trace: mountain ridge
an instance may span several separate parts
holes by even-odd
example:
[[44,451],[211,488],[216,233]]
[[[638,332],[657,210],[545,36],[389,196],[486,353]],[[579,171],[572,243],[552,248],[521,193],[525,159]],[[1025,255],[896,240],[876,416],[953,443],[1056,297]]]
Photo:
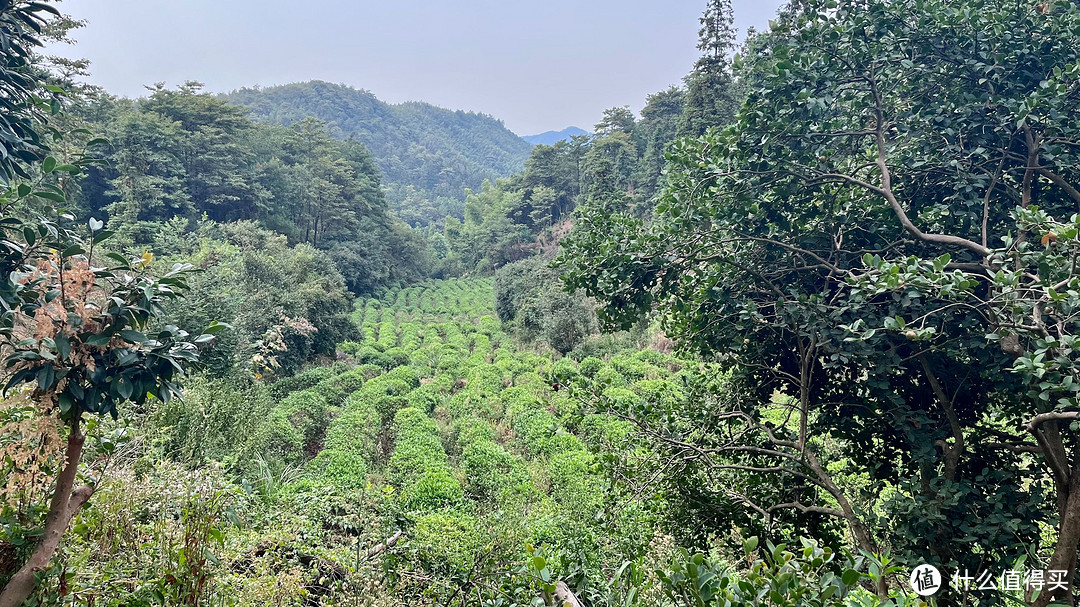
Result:
[[548,131],[534,135],[521,136],[521,139],[533,145],[553,145],[559,141],[568,140],[573,136],[588,135],[589,132],[575,126],[570,126],[560,131]]
[[521,170],[532,146],[509,130],[501,120],[486,114],[461,110],[451,110],[420,101],[392,104],[382,101],[369,91],[323,81],[314,80],[269,87],[242,88],[222,95],[224,99],[249,109],[253,119],[289,125],[312,116],[326,122],[335,136],[342,138],[354,137],[366,146],[376,159],[390,197],[399,201],[407,196],[410,187],[432,199],[439,197],[462,199],[465,188],[478,189],[484,180],[508,176]]

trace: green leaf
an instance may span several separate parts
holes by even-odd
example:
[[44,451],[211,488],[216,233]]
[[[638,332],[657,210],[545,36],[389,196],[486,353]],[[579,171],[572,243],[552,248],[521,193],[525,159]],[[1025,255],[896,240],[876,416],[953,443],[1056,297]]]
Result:
[[63,195],[48,191],[43,190],[39,190],[33,193],[35,196],[49,200],[58,203],[62,204],[66,203],[66,199]]
[[54,337],[55,346],[59,359],[62,361],[66,360],[69,356],[71,350],[70,341],[67,335],[60,333]]
[[744,543],[743,550],[746,555],[750,555],[758,547],[759,539],[756,535],[747,539]]
[[105,254],[105,257],[117,262],[121,267],[126,268],[130,268],[131,264],[130,260],[125,256],[121,254],[113,252]]
[[117,332],[121,337],[129,342],[141,344],[149,340],[146,335],[138,331],[127,329]]
[[71,396],[66,392],[58,394],[58,402],[60,406],[60,412],[62,417],[67,417],[69,413],[73,408],[75,404]]
[[89,337],[84,339],[83,342],[88,345],[98,347],[105,347],[111,340],[112,336],[104,334],[94,334]]
[[233,328],[232,326],[226,323],[222,323],[215,321],[210,323],[203,332],[206,334],[215,335],[219,333],[224,330]]
[[853,569],[848,569],[843,572],[841,579],[845,586],[852,586],[856,584],[859,580],[861,576],[859,572]]
[[45,158],[42,165],[42,171],[46,174],[52,173],[55,169],[57,165],[57,161],[55,157],[50,156]]
[[130,398],[132,394],[132,384],[126,378],[121,376],[114,382],[117,388],[117,392],[121,397],[122,399],[126,400]]

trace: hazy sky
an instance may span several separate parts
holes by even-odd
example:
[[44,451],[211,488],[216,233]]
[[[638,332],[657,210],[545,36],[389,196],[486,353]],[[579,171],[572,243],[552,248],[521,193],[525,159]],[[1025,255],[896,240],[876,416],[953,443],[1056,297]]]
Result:
[[[119,95],[140,96],[145,85],[161,81],[173,86],[189,79],[204,82],[210,91],[221,92],[256,84],[264,86],[316,79],[367,89],[387,102],[419,100],[450,108],[485,112],[503,120],[512,131],[524,135],[575,125],[590,130],[605,108],[625,104],[638,111],[647,95],[679,82],[695,62],[698,22],[705,0],[292,0],[63,0],[60,9],[90,24],[74,34],[78,45],[62,48],[60,53],[92,60],[92,81]],[[740,34],[751,26],[764,28],[783,0],[733,0]]]

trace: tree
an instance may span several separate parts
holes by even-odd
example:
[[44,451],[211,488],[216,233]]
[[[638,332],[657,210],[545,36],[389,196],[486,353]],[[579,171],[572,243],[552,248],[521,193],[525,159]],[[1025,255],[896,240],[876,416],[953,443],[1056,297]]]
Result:
[[603,119],[596,125],[594,130],[597,135],[605,135],[617,132],[621,132],[629,135],[633,133],[636,124],[636,120],[633,113],[628,106],[610,108],[603,111]]
[[596,328],[597,322],[593,306],[587,301],[582,293],[568,293],[563,290],[557,275],[551,267],[549,259],[538,255],[503,266],[496,272],[494,282],[495,310],[500,320],[507,324],[514,323],[520,330],[518,336],[528,341],[542,337],[552,348],[565,355],[582,343]]
[[635,182],[639,184],[640,193],[646,198],[651,198],[657,191],[660,185],[660,180],[665,161],[664,155],[668,145],[677,138],[680,120],[684,111],[685,91],[673,86],[666,90],[648,96],[644,107],[641,112],[641,119],[637,125],[637,130],[644,147],[635,178]]
[[591,203],[607,205],[613,208],[626,208],[634,196],[632,179],[637,161],[637,152],[636,147],[629,134],[623,131],[615,131],[592,140],[583,158],[582,173],[586,196]]
[[212,219],[219,221],[251,219],[256,216],[259,193],[254,177],[254,154],[247,140],[255,126],[243,109],[202,91],[202,83],[187,82],[176,90],[169,90],[159,83],[154,87],[149,98],[139,103],[139,113],[159,116],[174,125],[178,132],[173,144],[185,178],[184,187],[199,213],[205,213]]
[[[669,182],[652,225],[595,208],[579,221],[565,254],[568,282],[604,300],[607,321],[624,325],[655,306],[663,312],[667,332],[733,371],[748,400],[718,413],[735,424],[735,439],[718,450],[730,458],[720,466],[797,479],[828,499],[787,499],[759,505],[750,494],[733,495],[767,514],[777,507],[839,518],[864,550],[890,546],[908,558],[928,557],[951,569],[1010,563],[1021,553],[1033,554],[1042,569],[1065,571],[1070,589],[1041,592],[1031,603],[1071,602],[1080,527],[1080,449],[1075,432],[1079,415],[1076,338],[1080,277],[1071,261],[1078,250],[1077,127],[1069,117],[1079,110],[1080,46],[1073,33],[1080,24],[1080,12],[1074,3],[802,2],[769,33],[769,52],[753,56],[742,75],[752,86],[734,129],[675,145]],[[872,512],[859,508],[857,488],[843,485],[823,457],[836,448],[874,479],[908,497],[879,504],[907,522],[891,529],[873,525]],[[1041,517],[1056,521],[1057,538],[1046,547],[1032,524]],[[768,417],[775,389],[787,394],[785,424]]]
[[90,211],[98,210],[108,213],[110,229],[119,232],[124,241],[140,245],[148,243],[156,223],[167,221],[175,217],[192,218],[195,213],[191,197],[185,186],[188,177],[180,156],[179,143],[182,137],[177,125],[157,115],[129,112],[119,118],[108,132],[114,151],[110,157],[109,190],[105,192],[106,200],[90,201]]
[[511,217],[522,204],[522,192],[514,189],[504,179],[494,183],[485,180],[479,192],[469,191],[466,200],[465,219],[457,237],[451,237],[452,231],[451,222],[447,223],[447,235],[455,245],[457,257],[465,264],[465,270],[489,271],[526,256],[524,248],[531,239],[528,229],[523,225],[515,223]]
[[[553,224],[563,220],[575,207],[581,194],[581,166],[584,154],[587,148],[587,136],[580,136],[571,142],[561,141],[552,146],[539,145],[533,148],[531,156],[525,164],[525,170],[522,176],[522,185],[525,189],[526,199],[531,207],[529,213],[548,219]],[[545,194],[541,196],[543,201],[537,199],[536,193],[539,188],[554,192],[555,198],[545,210],[544,203],[548,201]]]
[[[133,261],[117,255],[111,268],[95,267],[94,246],[109,236],[100,221],[90,220],[90,239],[83,240],[73,231],[47,218],[20,220],[9,215],[0,223],[6,236],[0,255],[6,283],[0,289],[5,312],[0,320],[0,337],[9,353],[4,359],[8,375],[5,390],[30,383],[40,416],[57,417],[68,430],[63,462],[56,473],[51,501],[38,544],[0,592],[0,607],[18,607],[35,589],[37,573],[47,567],[75,513],[94,495],[94,484],[75,487],[86,437],[83,426],[85,414],[119,416],[119,407],[129,401],[140,407],[150,397],[167,402],[180,394],[178,381],[187,367],[198,362],[197,345],[210,343],[221,325],[214,325],[203,335],[189,341],[189,334],[172,325],[156,326],[162,304],[187,290],[185,277],[192,267],[179,264],[159,278],[148,272],[151,256]],[[2,201],[6,210],[20,198],[15,190]]]
[[735,40],[732,9],[730,0],[709,0],[706,10],[700,19],[698,50],[702,52],[691,73],[685,80],[687,89],[681,125],[680,134],[694,136],[703,134],[707,128],[728,125],[734,117],[738,104],[735,82],[731,72],[731,61],[729,55],[733,52]]
[[[75,487],[85,440],[82,417],[86,414],[118,416],[118,405],[130,401],[140,405],[152,396],[167,401],[179,393],[177,381],[186,367],[198,362],[197,344],[209,343],[214,338],[209,333],[188,341],[188,334],[171,325],[152,327],[164,302],[180,296],[187,287],[184,278],[191,268],[180,264],[159,278],[147,271],[152,255],[134,262],[117,255],[114,267],[96,267],[95,246],[109,236],[101,221],[91,220],[88,240],[65,225],[72,217],[39,203],[66,203],[60,175],[76,175],[91,161],[81,158],[73,164],[59,164],[52,155],[35,164],[47,152],[39,133],[44,130],[59,140],[60,134],[46,126],[39,107],[44,103],[53,115],[59,112],[60,88],[44,87],[31,67],[32,51],[49,24],[41,13],[59,16],[56,10],[42,3],[4,2],[0,8],[0,62],[5,68],[0,77],[0,110],[5,116],[0,132],[3,148],[0,170],[9,186],[0,199],[0,232],[4,233],[0,249],[0,339],[5,347],[6,390],[31,383],[30,397],[42,417],[57,419],[68,430],[62,463],[56,469],[52,496],[38,542],[0,592],[0,607],[19,607],[34,591],[39,571],[47,568],[72,518],[93,494],[94,485]],[[36,97],[42,87],[55,95],[50,104]],[[18,474],[8,475],[7,482],[18,482]],[[32,170],[40,176],[29,181]]]

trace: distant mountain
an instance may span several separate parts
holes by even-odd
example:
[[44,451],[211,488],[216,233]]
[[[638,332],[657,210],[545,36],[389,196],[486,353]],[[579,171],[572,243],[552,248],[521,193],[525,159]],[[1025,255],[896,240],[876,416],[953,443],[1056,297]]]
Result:
[[571,126],[561,131],[549,131],[538,135],[522,136],[521,139],[533,145],[553,145],[559,141],[568,140],[573,136],[588,135],[588,132],[580,128]]
[[488,115],[471,112],[449,110],[420,102],[391,105],[379,100],[370,92],[320,81],[311,81],[267,88],[245,88],[223,96],[230,102],[250,108],[253,118],[288,125],[308,117],[315,117],[328,123],[336,137],[354,136],[370,150],[382,172],[391,198],[399,202],[407,196],[408,185],[432,200],[440,196],[462,200],[465,187],[478,189],[484,180],[507,176],[520,171],[529,155],[531,146],[505,127],[502,122]]

